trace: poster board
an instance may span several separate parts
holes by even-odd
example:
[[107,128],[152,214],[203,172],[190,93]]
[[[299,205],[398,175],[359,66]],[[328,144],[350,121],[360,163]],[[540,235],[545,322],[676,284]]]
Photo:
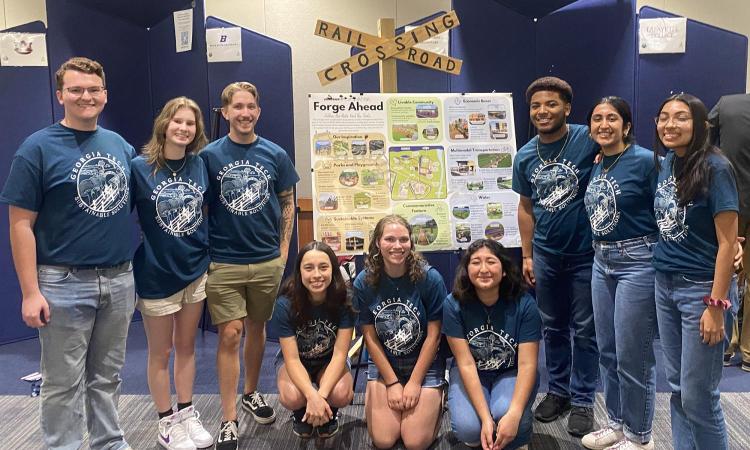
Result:
[[511,93],[475,94],[348,94],[309,94],[309,104],[314,230],[315,239],[325,241],[339,254],[361,254],[368,248],[371,232],[379,219],[391,213],[402,214],[412,225],[418,251],[433,251],[465,248],[476,239],[488,237],[498,240],[506,247],[518,247],[520,243],[517,221],[518,196],[511,189],[512,163],[516,153]]

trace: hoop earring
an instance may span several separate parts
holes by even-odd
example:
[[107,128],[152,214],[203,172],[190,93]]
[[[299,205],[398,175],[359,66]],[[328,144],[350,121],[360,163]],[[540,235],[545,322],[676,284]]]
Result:
[[372,258],[373,261],[377,261],[379,259],[380,255],[379,251],[375,252],[377,253],[372,254],[371,258]]

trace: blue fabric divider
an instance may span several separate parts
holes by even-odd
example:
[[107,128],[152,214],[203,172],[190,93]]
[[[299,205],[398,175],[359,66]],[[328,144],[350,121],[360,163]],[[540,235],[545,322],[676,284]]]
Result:
[[[99,120],[99,125],[115,130],[136,148],[141,146],[149,137],[152,123],[147,51],[148,47],[148,32],[146,28],[121,18],[109,15],[69,0],[47,0],[48,35],[47,40],[50,67],[52,75],[64,61],[73,56],[85,56],[99,61],[104,67],[108,92],[108,103]],[[55,120],[60,120],[64,114],[62,108],[56,104],[54,111]],[[54,93],[55,81],[52,76],[50,82]]]
[[203,2],[197,2],[193,12],[193,34],[192,47],[190,51],[175,53],[174,20],[170,14],[148,30],[148,53],[150,72],[150,82],[152,97],[152,117],[156,117],[166,102],[171,99],[178,96],[186,96],[196,101],[202,110],[207,133],[210,128],[210,106],[208,96],[208,70],[206,58],[206,49],[204,19],[205,14]]
[[570,83],[574,92],[573,108],[568,123],[585,123],[585,118],[589,110],[597,100],[604,96],[617,95],[635,106],[634,83],[637,27],[635,19],[635,0],[580,0],[539,20],[536,36],[536,76],[557,76]]
[[[2,132],[0,139],[0,186],[4,186],[9,172],[13,157],[19,145],[32,133],[53,123],[52,106],[52,93],[49,86],[49,67],[1,67],[0,72],[0,104],[4,105],[0,110],[0,121]],[[0,284],[3,288],[3,301],[0,301],[0,344],[6,343],[37,336],[36,330],[27,327],[21,319],[21,302],[22,296],[12,259],[8,229],[9,229],[7,208],[4,204],[0,216]],[[20,32],[43,33],[47,30],[42,22],[35,22],[4,30],[6,32]]]
[[[652,148],[654,141],[655,126],[653,120],[661,103],[669,96],[675,93],[684,92],[692,94],[700,98],[710,110],[722,95],[746,92],[746,83],[748,38],[742,35],[689,19],[687,19],[687,31],[686,54],[672,54],[638,55],[636,132],[641,136],[641,142]],[[671,13],[644,6],[640,11],[640,18],[677,17]]]

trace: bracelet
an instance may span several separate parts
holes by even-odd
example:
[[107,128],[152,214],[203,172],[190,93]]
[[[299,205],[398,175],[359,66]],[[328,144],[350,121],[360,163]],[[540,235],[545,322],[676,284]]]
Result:
[[395,385],[400,383],[399,380],[397,380],[389,384],[386,384],[385,387],[388,388]]
[[722,308],[724,310],[730,309],[732,305],[730,299],[715,299],[708,295],[703,297],[703,301],[706,306],[713,306]]

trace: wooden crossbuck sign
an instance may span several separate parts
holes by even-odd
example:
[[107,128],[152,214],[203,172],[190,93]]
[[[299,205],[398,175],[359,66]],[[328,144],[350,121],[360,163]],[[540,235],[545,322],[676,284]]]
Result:
[[323,86],[379,63],[390,62],[392,57],[422,66],[453,74],[459,74],[462,66],[461,60],[414,47],[418,43],[458,26],[459,21],[455,11],[451,11],[411,30],[394,37],[383,36],[383,31],[379,37],[322,20],[317,20],[315,35],[363,49],[364,51],[317,72],[320,81]]

